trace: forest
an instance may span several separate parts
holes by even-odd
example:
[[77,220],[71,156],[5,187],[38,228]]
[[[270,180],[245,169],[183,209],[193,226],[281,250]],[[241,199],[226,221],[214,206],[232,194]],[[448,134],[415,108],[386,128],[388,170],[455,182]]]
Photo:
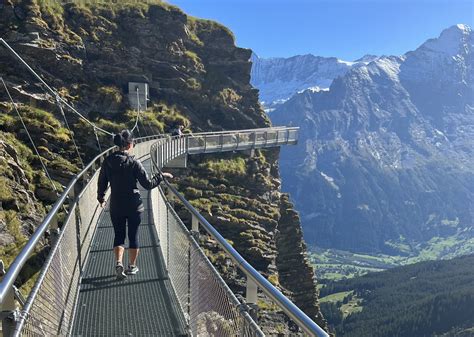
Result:
[[383,272],[372,273],[359,277],[330,283],[321,289],[321,307],[326,319],[338,336],[352,337],[361,336],[367,337],[400,336],[408,337],[439,336],[447,337],[456,336],[474,336],[474,254],[444,261],[429,261],[391,269]]

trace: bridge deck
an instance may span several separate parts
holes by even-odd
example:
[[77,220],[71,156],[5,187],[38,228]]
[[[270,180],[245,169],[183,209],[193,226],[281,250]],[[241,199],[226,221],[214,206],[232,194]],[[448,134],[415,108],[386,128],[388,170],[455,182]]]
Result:
[[[162,254],[160,249],[158,236],[151,218],[151,211],[149,205],[149,191],[141,191],[145,209],[139,229],[139,235],[141,250],[137,263],[140,269],[139,274],[128,276],[127,280],[117,281],[115,275],[115,263],[112,248],[114,235],[108,207],[101,214],[96,232],[92,243],[89,257],[84,269],[75,319],[72,331],[72,335],[91,336],[145,335],[166,336],[177,336],[186,335],[185,321],[180,309],[165,268]],[[124,265],[127,265],[128,257],[127,252],[124,257]]]

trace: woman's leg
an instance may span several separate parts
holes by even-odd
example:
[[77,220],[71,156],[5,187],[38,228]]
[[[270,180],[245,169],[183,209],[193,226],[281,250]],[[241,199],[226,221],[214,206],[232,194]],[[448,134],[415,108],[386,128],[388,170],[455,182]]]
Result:
[[111,218],[114,229],[114,254],[117,262],[122,263],[126,233],[126,217],[111,213]]
[[128,236],[130,245],[129,246],[129,265],[134,266],[136,265],[136,261],[139,253],[138,229],[141,222],[141,212],[135,212],[128,217]]

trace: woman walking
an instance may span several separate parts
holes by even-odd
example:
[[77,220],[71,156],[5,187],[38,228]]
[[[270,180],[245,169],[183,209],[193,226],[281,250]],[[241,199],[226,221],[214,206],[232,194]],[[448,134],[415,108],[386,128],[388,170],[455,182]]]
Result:
[[[165,178],[174,178],[170,173],[157,174],[150,179],[147,174],[142,164],[137,160],[130,153],[133,147],[133,137],[130,131],[124,130],[114,136],[114,144],[118,146],[119,150],[109,155],[105,160],[102,165],[98,181],[98,193],[97,200],[103,207],[105,202],[105,193],[109,183],[111,187],[110,208],[110,213],[115,235],[113,248],[116,260],[116,271],[117,279],[121,280],[126,278],[128,275],[133,275],[139,271],[136,262],[139,253],[138,230],[141,220],[141,214],[144,210],[142,200],[137,185],[137,181],[146,189],[150,190],[158,186],[161,181]],[[127,269],[124,269],[123,262],[124,246],[127,229],[128,222],[129,255],[129,264]]]

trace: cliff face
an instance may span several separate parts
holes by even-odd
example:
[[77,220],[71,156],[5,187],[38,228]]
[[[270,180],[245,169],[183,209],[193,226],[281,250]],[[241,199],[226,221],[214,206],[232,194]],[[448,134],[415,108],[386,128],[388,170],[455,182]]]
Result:
[[[195,19],[187,16],[177,8],[165,4],[143,5],[122,3],[80,6],[76,4],[48,5],[38,1],[26,0],[6,3],[0,10],[0,33],[45,80],[97,124],[111,131],[133,126],[135,114],[127,102],[128,82],[148,82],[150,89],[150,101],[140,126],[141,135],[168,131],[179,123],[194,131],[255,128],[268,126],[269,122],[258,102],[258,91],[250,86],[251,51],[236,47],[231,33],[224,27],[213,22]],[[320,317],[313,272],[306,259],[299,221],[286,198],[281,195],[276,151],[265,151],[252,158],[240,155],[194,158],[188,169],[177,180],[182,191],[258,270],[267,275],[313,317]],[[29,149],[30,145],[15,116],[4,91],[0,90],[0,130],[10,146],[0,142],[3,172],[10,172],[0,181],[12,194],[1,195],[0,225],[2,247],[12,243],[13,232],[5,220],[15,211],[20,220],[20,236],[24,242],[31,231],[24,224],[36,225],[43,214],[42,204],[47,204],[54,200],[43,173],[21,174],[27,168],[40,169],[38,158]],[[68,180],[63,171],[75,172],[81,167],[72,145],[72,133],[64,127],[53,98],[47,95],[26,70],[4,48],[0,48],[0,75],[5,79],[21,111],[28,119],[27,123],[54,181],[63,183]],[[65,113],[85,161],[97,152],[93,130],[70,114]],[[110,144],[110,138],[100,135],[102,147]],[[14,151],[29,153],[16,162]],[[29,203],[35,208],[33,213],[26,207]],[[218,263],[217,255],[210,256]],[[294,268],[287,268],[290,260]],[[5,155],[7,165],[3,165]]]

